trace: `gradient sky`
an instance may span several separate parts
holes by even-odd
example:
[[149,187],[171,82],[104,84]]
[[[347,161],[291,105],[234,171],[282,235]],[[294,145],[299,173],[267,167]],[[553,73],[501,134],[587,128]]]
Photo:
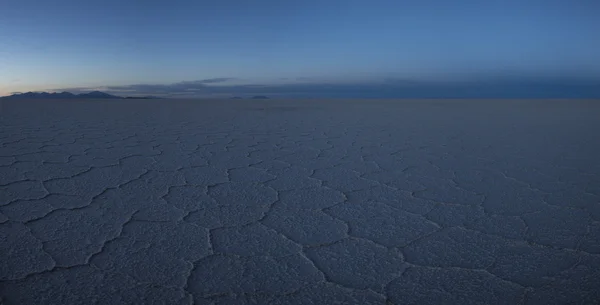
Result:
[[600,84],[600,0],[532,0],[474,1],[422,0],[415,1],[341,0],[314,1],[254,0],[193,1],[189,0],[104,0],[1,0],[0,5],[0,96],[17,91],[118,87],[124,90],[130,85],[154,85],[167,86],[216,78],[236,78],[219,82],[219,86],[253,84],[273,85],[340,83],[363,84],[393,80],[424,82],[470,81],[484,79],[546,80]]

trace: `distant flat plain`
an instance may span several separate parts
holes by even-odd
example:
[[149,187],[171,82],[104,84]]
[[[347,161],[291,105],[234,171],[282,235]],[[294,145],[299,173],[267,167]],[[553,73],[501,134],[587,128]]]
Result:
[[600,100],[157,100],[54,100],[0,101],[0,295],[2,304],[541,304],[598,304],[600,293]]

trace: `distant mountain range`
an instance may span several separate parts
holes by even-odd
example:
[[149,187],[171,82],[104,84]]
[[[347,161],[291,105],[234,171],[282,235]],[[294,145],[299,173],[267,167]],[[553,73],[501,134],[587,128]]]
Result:
[[43,92],[35,92],[17,93],[9,96],[1,97],[0,98],[7,99],[156,99],[157,97],[148,96],[142,97],[122,97],[113,95],[99,91],[94,91],[92,92],[79,94],[75,94],[68,92],[53,93]]

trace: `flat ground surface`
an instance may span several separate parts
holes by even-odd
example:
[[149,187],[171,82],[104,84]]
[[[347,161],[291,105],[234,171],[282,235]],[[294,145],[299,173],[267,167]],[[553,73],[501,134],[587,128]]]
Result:
[[170,100],[108,101],[3,101],[0,112],[0,295],[4,304],[247,304],[599,304],[600,287],[600,101],[282,101],[270,100],[176,101]]

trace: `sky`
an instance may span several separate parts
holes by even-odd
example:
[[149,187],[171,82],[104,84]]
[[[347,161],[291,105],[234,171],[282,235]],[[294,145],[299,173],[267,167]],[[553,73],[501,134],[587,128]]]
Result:
[[119,94],[181,97],[268,94],[286,96],[377,97],[478,96],[600,96],[600,1],[596,0],[418,0],[414,1],[352,0],[310,0],[296,1],[274,0],[223,0],[215,1],[171,0],[167,1],[149,0],[0,0],[0,96],[27,91],[61,91],[84,92],[96,89]]

